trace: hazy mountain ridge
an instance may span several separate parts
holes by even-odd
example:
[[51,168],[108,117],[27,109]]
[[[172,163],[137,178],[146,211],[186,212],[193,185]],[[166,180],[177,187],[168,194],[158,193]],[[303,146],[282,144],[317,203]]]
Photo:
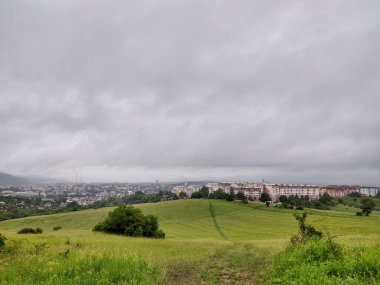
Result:
[[31,181],[28,178],[17,176],[2,172],[0,172],[0,184],[1,186],[10,185],[15,185],[13,186],[21,185],[30,184]]

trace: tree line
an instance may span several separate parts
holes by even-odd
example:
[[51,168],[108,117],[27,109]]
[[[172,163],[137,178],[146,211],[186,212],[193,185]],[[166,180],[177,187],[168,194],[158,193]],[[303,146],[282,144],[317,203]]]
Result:
[[[322,194],[318,200],[311,200],[308,195],[303,196],[293,195],[288,196],[282,195],[279,198],[280,205],[276,204],[276,207],[281,207],[291,209],[302,210],[305,208],[313,208],[321,210],[328,210],[338,204],[342,204],[345,202],[341,199],[336,200],[327,193]],[[210,192],[208,186],[202,186],[199,191],[193,192],[191,196],[192,199],[199,199],[203,198],[214,199],[220,199],[228,201],[241,200],[242,203],[248,203],[248,198],[245,196],[243,191],[238,191],[236,194],[231,188],[228,194],[223,189],[219,189],[211,193]],[[368,216],[375,207],[376,205],[374,201],[371,197],[364,197],[358,192],[348,194],[349,197],[361,197],[360,206],[361,212],[357,212],[357,216]],[[258,200],[269,206],[272,201],[270,195],[267,193],[262,193]],[[184,192],[180,193],[180,197],[186,196]],[[379,192],[375,198],[380,198],[380,194]]]

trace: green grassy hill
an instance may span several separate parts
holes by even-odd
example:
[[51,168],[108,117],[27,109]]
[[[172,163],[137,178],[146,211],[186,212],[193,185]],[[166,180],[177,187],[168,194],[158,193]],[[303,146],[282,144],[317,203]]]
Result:
[[[181,200],[158,203],[136,205],[146,214],[153,214],[159,217],[160,226],[166,233],[166,240],[134,238],[92,232],[92,228],[99,220],[103,219],[112,208],[104,208],[44,216],[38,216],[0,222],[0,232],[6,235],[8,239],[5,258],[0,259],[0,284],[88,284],[95,283],[81,283],[74,277],[87,278],[85,272],[101,281],[95,284],[111,284],[117,282],[121,284],[198,284],[202,282],[206,284],[257,284],[258,274],[265,266],[272,256],[283,248],[291,235],[297,233],[297,224],[291,210],[267,207],[259,203],[251,203],[247,206],[234,202],[202,200]],[[342,207],[332,211],[309,210],[308,221],[319,229],[330,232],[348,246],[380,244],[380,215],[376,211],[369,217],[356,217],[352,211]],[[136,267],[136,271],[128,274],[137,278],[131,279],[111,271],[121,265],[126,261]],[[23,227],[41,227],[45,232],[40,235],[20,235],[15,233]],[[109,274],[118,276],[115,282],[109,282]],[[53,232],[53,226],[62,226],[61,230]],[[27,267],[26,260],[35,273],[31,274]],[[64,278],[73,279],[72,283],[65,283]],[[41,264],[56,264],[50,268]],[[87,268],[92,262],[98,266]],[[85,268],[77,272],[73,268]],[[55,279],[48,279],[56,275]]]
[[[282,240],[286,240],[297,231],[297,224],[293,216],[293,211],[271,207],[268,208],[258,202],[244,206],[236,202],[201,200],[181,200],[160,203],[140,204],[136,206],[146,214],[153,214],[159,217],[160,226],[166,233],[167,239],[225,240],[218,231],[210,212],[210,202],[214,212],[217,225],[228,240],[235,241],[251,241]],[[76,231],[93,235],[92,228],[99,220],[103,219],[112,208],[102,208],[43,216],[28,217],[0,222],[0,232],[13,234],[23,227],[42,227],[46,233],[63,235],[69,231]],[[369,217],[356,217],[351,210],[345,212],[345,207],[339,210],[331,211],[307,210],[309,214],[308,220],[319,229],[330,232],[342,239],[360,242],[364,235],[367,240],[369,235],[380,235],[380,215],[376,211]],[[56,232],[51,229],[55,226],[61,226],[63,230]]]

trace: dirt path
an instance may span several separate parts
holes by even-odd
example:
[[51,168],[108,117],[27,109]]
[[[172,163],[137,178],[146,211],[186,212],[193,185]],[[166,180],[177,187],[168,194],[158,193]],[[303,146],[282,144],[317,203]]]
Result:
[[211,203],[210,201],[209,204],[209,209],[210,215],[212,219],[217,232],[218,232],[219,235],[225,240],[229,240],[228,238],[221,229],[219,225],[216,220],[214,209],[212,204]]

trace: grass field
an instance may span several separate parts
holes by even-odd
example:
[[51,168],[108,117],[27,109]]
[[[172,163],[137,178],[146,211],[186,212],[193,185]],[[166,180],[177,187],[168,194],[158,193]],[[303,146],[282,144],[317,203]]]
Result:
[[[297,232],[297,224],[292,214],[292,210],[267,207],[259,203],[244,205],[234,202],[202,200],[181,200],[158,203],[136,205],[146,214],[153,214],[159,217],[160,227],[166,232],[166,240],[159,240],[125,237],[92,232],[93,226],[106,215],[112,208],[104,208],[44,216],[31,217],[0,222],[0,232],[8,238],[6,247],[0,258],[0,284],[236,284],[259,284],[260,275],[266,268],[276,254],[281,251],[288,242],[290,236]],[[357,217],[351,207],[339,206],[330,211],[308,210],[308,221],[317,228],[337,236],[337,240],[350,247],[380,245],[380,213],[375,211],[370,217]],[[40,227],[45,231],[40,235],[20,235],[16,232],[24,227]],[[53,226],[62,226],[61,230],[53,232]]]

